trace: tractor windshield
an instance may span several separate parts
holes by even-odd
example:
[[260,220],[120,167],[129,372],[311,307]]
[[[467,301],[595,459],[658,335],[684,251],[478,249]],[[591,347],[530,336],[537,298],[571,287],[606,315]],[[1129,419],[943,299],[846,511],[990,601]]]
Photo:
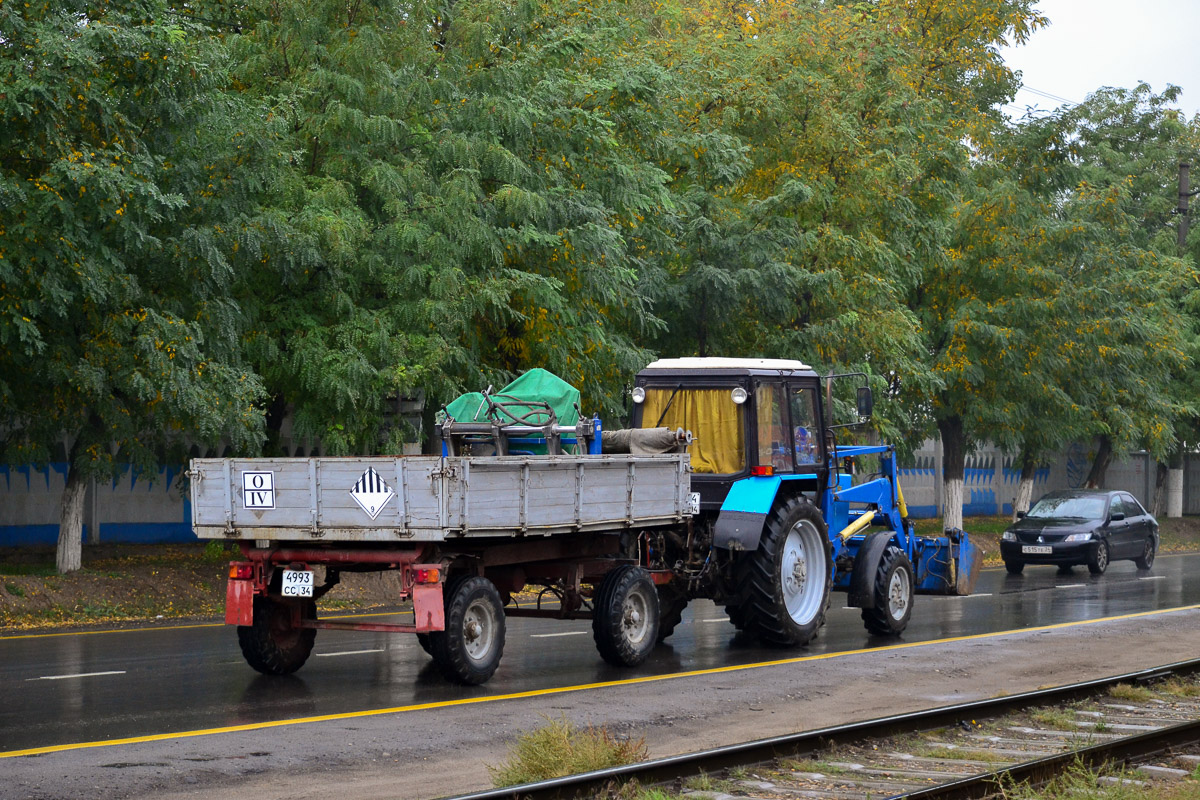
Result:
[[726,474],[741,472],[745,467],[745,449],[743,415],[743,406],[733,403],[731,388],[714,389],[660,388],[647,387],[641,423],[643,428],[666,427],[674,429],[681,428],[692,431],[695,439],[689,449],[693,473]]

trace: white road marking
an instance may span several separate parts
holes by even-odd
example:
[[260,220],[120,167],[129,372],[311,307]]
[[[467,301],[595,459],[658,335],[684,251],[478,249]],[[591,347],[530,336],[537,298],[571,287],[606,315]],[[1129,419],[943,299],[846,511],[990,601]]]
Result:
[[1160,575],[1152,576],[1140,577],[1137,579],[1144,581],[1157,580],[1161,580],[1166,578],[1166,576]]
[[975,593],[968,595],[952,595],[949,597],[956,598],[979,597],[989,597],[994,595],[991,593]]
[[529,637],[531,638],[546,638],[579,635],[587,635],[588,631],[572,631],[566,632],[544,634],[534,634]]
[[1057,585],[1053,588],[1059,589],[1080,588],[1085,587],[1085,584],[1069,584],[1067,585]]
[[36,678],[31,678],[26,680],[56,680],[100,676],[126,674],[126,671],[123,670],[119,671],[108,671],[88,673],[48,676],[43,676]]
[[727,622],[729,621],[727,617],[723,617],[719,618],[708,618],[698,621],[706,623],[714,623]]
[[313,656],[320,657],[328,657],[363,654],[384,652],[386,648],[380,648],[376,649],[371,649],[350,651],[346,651],[326,653],[317,653]]

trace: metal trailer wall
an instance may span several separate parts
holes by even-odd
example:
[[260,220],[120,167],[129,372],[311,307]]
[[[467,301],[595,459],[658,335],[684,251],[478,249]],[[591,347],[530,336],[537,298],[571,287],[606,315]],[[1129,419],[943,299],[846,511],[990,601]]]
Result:
[[[134,475],[128,468],[117,480],[90,486],[85,507],[85,537],[98,526],[101,542],[173,542],[196,541],[191,529],[191,507],[180,489],[178,478],[183,466],[165,468],[152,475]],[[29,545],[53,545],[57,540],[59,499],[65,485],[66,463],[54,463],[43,469],[0,466],[0,546]],[[1011,460],[993,447],[984,447],[967,457],[964,481],[964,516],[1010,514],[1020,475]],[[900,466],[900,479],[911,516],[920,518],[939,517],[942,500],[940,476],[942,461],[940,442],[930,439]],[[1074,444],[1035,474],[1034,499],[1049,490],[1081,486],[1089,470],[1093,447]],[[1107,487],[1128,490],[1148,507],[1153,495],[1154,466],[1148,454],[1142,451],[1114,461],[1107,474]],[[1200,515],[1200,454],[1189,454],[1184,464],[1183,513]],[[295,455],[318,454],[297,451]]]

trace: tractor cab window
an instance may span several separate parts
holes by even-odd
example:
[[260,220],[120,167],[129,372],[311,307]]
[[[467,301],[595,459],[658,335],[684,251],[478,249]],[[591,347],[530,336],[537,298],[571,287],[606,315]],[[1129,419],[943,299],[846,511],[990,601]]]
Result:
[[801,466],[819,464],[821,460],[821,443],[819,439],[819,427],[817,423],[815,390],[811,388],[792,389],[790,400],[792,437],[796,463]]
[[732,402],[731,387],[717,389],[659,388],[645,387],[646,394],[641,419],[641,428],[665,427],[689,429],[695,438],[689,450],[693,473],[718,474],[738,473],[745,469],[745,441],[743,419],[743,406]]
[[776,472],[791,472],[792,468],[790,436],[788,434],[787,411],[783,385],[763,383],[756,386],[755,404],[757,413],[757,441],[758,465],[772,465]]

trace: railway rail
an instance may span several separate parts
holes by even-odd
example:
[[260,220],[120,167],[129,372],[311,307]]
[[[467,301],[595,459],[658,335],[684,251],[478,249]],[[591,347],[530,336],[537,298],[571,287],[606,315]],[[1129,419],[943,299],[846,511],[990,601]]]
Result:
[[962,800],[995,796],[1001,786],[1026,782],[1039,786],[1076,764],[1097,769],[1104,765],[1140,765],[1139,778],[1117,777],[1112,780],[1167,781],[1182,779],[1200,767],[1200,663],[1197,659],[1085,682],[764,739],[573,776],[459,796],[453,800],[565,800],[603,796],[607,789],[634,781],[645,786],[686,787],[685,794],[772,800],[783,797],[822,799],[904,797],[916,800]]

